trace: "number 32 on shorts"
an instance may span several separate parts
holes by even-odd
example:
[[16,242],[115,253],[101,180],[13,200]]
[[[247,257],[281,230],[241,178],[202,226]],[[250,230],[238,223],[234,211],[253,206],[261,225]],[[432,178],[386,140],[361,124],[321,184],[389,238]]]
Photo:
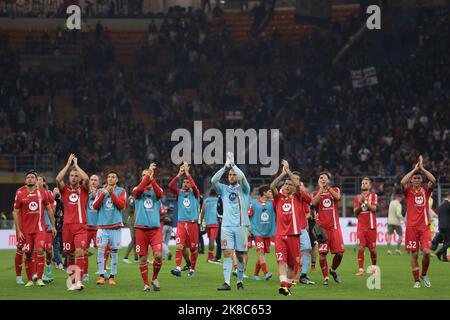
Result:
[[409,241],[406,247],[408,249],[416,249],[417,247],[417,242],[415,241]]

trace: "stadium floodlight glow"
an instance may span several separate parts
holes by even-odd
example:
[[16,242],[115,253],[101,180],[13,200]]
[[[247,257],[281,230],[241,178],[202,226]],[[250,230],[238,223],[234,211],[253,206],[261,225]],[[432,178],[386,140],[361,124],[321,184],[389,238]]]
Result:
[[[207,129],[204,133],[202,121],[194,121],[194,137],[192,138],[191,132],[184,128],[180,128],[173,131],[171,135],[171,141],[179,142],[172,148],[171,155],[171,160],[175,165],[179,165],[184,162],[191,164],[224,164],[224,152],[234,152],[236,143],[236,156],[235,163],[240,164],[261,164],[260,175],[273,175],[279,170],[279,129],[261,129],[257,130],[250,128],[245,131],[242,129],[225,129],[225,146],[223,133],[219,129],[213,128]],[[203,142],[211,142],[203,149]],[[246,163],[246,154],[248,154],[249,161]],[[270,134],[270,141],[268,138]]]

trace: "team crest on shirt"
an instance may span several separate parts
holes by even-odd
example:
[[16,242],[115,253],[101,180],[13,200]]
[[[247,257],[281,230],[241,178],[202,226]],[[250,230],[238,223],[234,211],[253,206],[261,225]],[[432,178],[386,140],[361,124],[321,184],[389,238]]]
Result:
[[268,214],[266,209],[264,209],[261,215],[261,220],[262,222],[266,222],[269,221],[269,214]]
[[424,203],[424,197],[422,196],[416,196],[415,199],[415,203],[418,205],[423,205]]
[[33,201],[29,203],[29,209],[32,211],[36,211],[38,208],[38,204],[34,201]]
[[111,199],[107,199],[106,204],[105,204],[107,209],[111,209],[113,206],[112,200]]
[[144,208],[149,209],[151,209],[153,207],[153,203],[152,199],[148,198],[149,199],[145,199],[144,202]]
[[235,192],[231,192],[229,195],[229,200],[233,202],[236,201],[237,195]]
[[324,199],[322,203],[325,208],[326,208],[330,207],[332,203],[331,200],[332,199],[327,198],[325,199]]
[[284,212],[288,212],[291,211],[292,205],[290,203],[287,203],[283,204],[282,208]]
[[184,198],[183,201],[184,208],[185,206],[186,208],[190,206],[190,202],[189,198]]
[[74,193],[73,193],[71,194],[70,194],[69,198],[70,202],[74,203],[78,201],[79,197],[78,194]]

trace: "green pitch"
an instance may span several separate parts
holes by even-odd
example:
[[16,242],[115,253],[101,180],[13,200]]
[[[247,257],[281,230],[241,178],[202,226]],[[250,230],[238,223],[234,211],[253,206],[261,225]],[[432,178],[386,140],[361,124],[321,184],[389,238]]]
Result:
[[[356,256],[353,247],[348,247],[338,271],[343,283],[335,284],[331,277],[329,287],[322,286],[322,276],[317,262],[318,272],[310,274],[310,278],[317,283],[313,286],[296,285],[292,289],[292,296],[286,297],[279,295],[277,291],[279,285],[274,253],[267,255],[269,271],[273,273],[273,278],[267,281],[253,281],[252,277],[255,261],[255,250],[251,249],[248,266],[246,273],[250,278],[244,281],[245,290],[237,292],[235,283],[237,278],[232,277],[232,290],[228,292],[219,292],[215,289],[223,283],[222,266],[206,263],[206,255],[199,255],[197,272],[194,278],[189,278],[184,271],[181,278],[173,277],[169,271],[174,267],[175,261],[164,261],[159,277],[161,291],[144,293],[138,264],[124,264],[121,260],[123,256],[123,250],[121,251],[116,286],[99,286],[95,285],[96,255],[89,257],[91,281],[86,284],[86,289],[81,292],[67,292],[65,283],[66,277],[63,271],[53,269],[54,281],[45,287],[34,287],[26,288],[15,284],[14,258],[15,250],[0,250],[0,299],[133,299],[180,299],[184,300],[227,299],[290,299],[389,299],[450,299],[450,264],[441,262],[432,257],[429,274],[432,284],[431,288],[414,289],[410,267],[410,257],[403,251],[401,256],[396,255],[388,256],[385,247],[379,247],[379,265],[381,269],[381,290],[369,290],[366,286],[366,281],[369,275],[362,277],[358,277],[354,275],[358,270]],[[365,264],[367,268],[370,258],[366,250]],[[23,278],[25,282],[25,269],[23,268]]]

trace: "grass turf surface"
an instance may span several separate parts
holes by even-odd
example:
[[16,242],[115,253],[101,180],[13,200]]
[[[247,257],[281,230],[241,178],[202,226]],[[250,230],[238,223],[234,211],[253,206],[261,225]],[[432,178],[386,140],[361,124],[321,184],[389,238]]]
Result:
[[[188,300],[231,299],[247,300],[272,299],[292,300],[299,299],[376,299],[406,299],[450,299],[450,263],[443,263],[432,257],[428,274],[432,283],[432,288],[427,288],[413,289],[413,283],[410,264],[410,256],[403,251],[401,256],[396,255],[388,256],[385,247],[379,246],[378,263],[381,270],[381,290],[369,290],[366,286],[366,281],[369,275],[362,277],[354,276],[357,271],[357,256],[352,247],[348,247],[338,271],[342,284],[336,284],[331,277],[328,287],[322,286],[322,275],[317,261],[317,273],[310,273],[310,279],[317,283],[313,286],[297,285],[292,288],[292,296],[284,297],[277,293],[279,285],[275,258],[272,246],[272,253],[266,256],[269,272],[273,273],[273,278],[267,281],[256,281],[252,279],[255,262],[255,248],[251,249],[246,274],[250,277],[244,281],[245,291],[236,291],[236,278],[232,276],[232,291],[219,292],[215,289],[223,283],[222,266],[206,263],[206,255],[199,255],[196,276],[190,279],[184,271],[180,279],[170,274],[170,270],[174,267],[175,261],[164,261],[159,276],[161,291],[144,293],[138,264],[124,264],[122,260],[124,249],[119,254],[120,259],[116,279],[117,283],[115,287],[107,285],[96,286],[96,255],[89,257],[90,282],[86,283],[86,289],[81,292],[66,292],[66,277],[63,271],[53,269],[54,281],[43,288],[35,287],[26,288],[15,284],[14,250],[0,250],[0,299],[49,299],[53,300],[74,299],[102,300],[115,299],[169,299]],[[366,269],[371,260],[366,249],[365,262]],[[26,280],[24,267],[22,279]],[[327,257],[331,266],[331,256]],[[150,276],[152,269],[150,264]]]

